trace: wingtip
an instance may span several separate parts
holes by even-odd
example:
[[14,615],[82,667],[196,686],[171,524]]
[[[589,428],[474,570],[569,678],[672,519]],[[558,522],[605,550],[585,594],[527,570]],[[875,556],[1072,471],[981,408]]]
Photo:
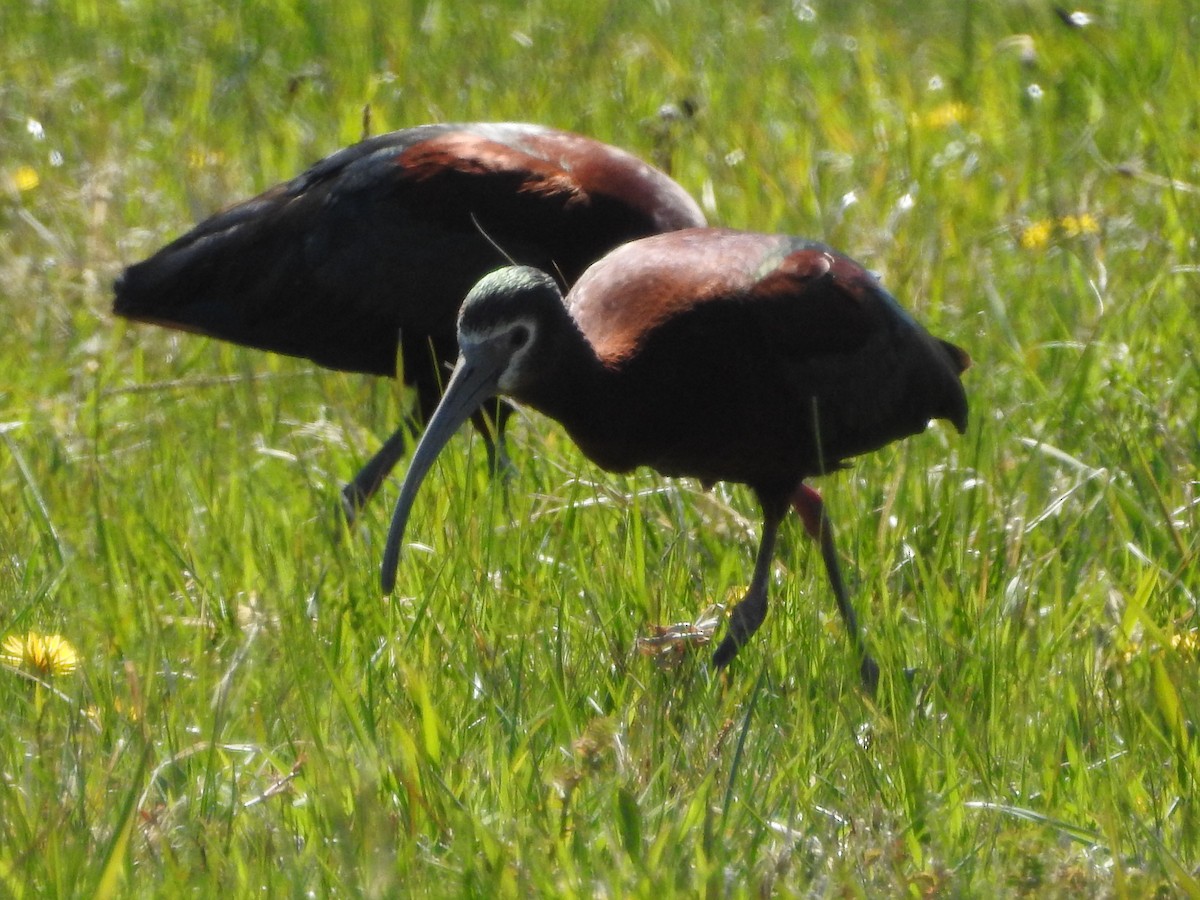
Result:
[[112,311],[115,315],[131,319],[147,316],[160,311],[161,305],[154,300],[160,295],[157,285],[147,280],[143,262],[126,267],[112,282]]
[[128,302],[128,284],[127,277],[128,269],[121,272],[114,280],[112,284],[112,291],[113,295],[112,306],[112,312],[116,315],[120,316],[124,315]]
[[944,348],[960,374],[966,371],[973,365],[973,361],[969,354],[962,348],[948,341],[939,339],[939,341]]
[[965,391],[961,383],[956,381],[954,385],[957,389],[956,394],[951,402],[952,406],[945,418],[952,423],[959,434],[966,434],[969,422],[969,406]]
[[949,404],[952,408],[944,417],[953,424],[959,434],[964,434],[968,426],[968,402],[960,378],[963,373],[972,366],[973,361],[968,353],[960,347],[948,341],[937,339],[955,370],[953,378],[946,379],[947,385],[953,384],[953,397]]

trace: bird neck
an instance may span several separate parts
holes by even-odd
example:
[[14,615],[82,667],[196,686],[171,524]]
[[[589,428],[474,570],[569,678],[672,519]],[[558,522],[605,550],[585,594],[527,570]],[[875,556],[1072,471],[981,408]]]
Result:
[[617,395],[616,373],[599,359],[594,349],[572,320],[571,327],[559,330],[550,350],[540,362],[537,376],[514,393],[514,399],[554,419],[564,426],[574,440],[586,453],[594,442],[593,438],[609,434],[618,424],[620,404]]

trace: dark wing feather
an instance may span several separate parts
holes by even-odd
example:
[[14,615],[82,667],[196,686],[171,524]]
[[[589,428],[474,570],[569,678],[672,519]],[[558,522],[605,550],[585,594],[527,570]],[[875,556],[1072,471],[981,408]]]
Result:
[[[692,200],[670,179],[631,156],[588,139],[528,124],[423,126],[373,138],[333,154],[297,178],[210,218],[142,263],[130,267],[117,282],[114,309],[117,314],[307,358],[333,368],[393,375],[399,330],[452,347],[457,310],[470,287],[483,274],[510,259],[556,272],[569,283],[592,261],[620,242],[666,227],[704,222]],[[626,174],[607,185],[585,180],[615,169]]]
[[641,241],[614,253],[586,273],[568,299],[571,312],[605,364],[619,373],[625,389],[607,412],[610,434],[591,441],[588,453],[612,469],[647,464],[669,474],[693,475],[707,481],[738,481],[774,491],[793,486],[797,478],[839,468],[843,460],[922,430],[935,416],[965,422],[966,403],[956,368],[941,344],[916,323],[859,264],[821,245],[782,237],[706,230],[673,233]]

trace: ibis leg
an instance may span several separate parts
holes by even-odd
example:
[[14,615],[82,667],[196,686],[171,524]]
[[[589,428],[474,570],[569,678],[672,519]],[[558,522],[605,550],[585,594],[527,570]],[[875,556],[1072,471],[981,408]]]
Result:
[[839,611],[856,649],[860,656],[860,674],[865,688],[870,695],[874,695],[878,686],[879,667],[867,650],[857,617],[844,582],[834,541],[833,527],[818,491],[802,483],[793,496],[792,503],[801,517],[808,532],[818,542]]
[[[417,395],[417,413],[412,420],[413,424],[402,424],[380,449],[342,490],[343,506],[348,524],[353,526],[359,513],[378,490],[406,450],[405,429],[429,422],[440,402],[447,374],[456,358],[458,349],[455,338],[420,337],[410,338],[401,332],[401,354],[404,361],[403,375],[405,383],[413,388]],[[472,414],[472,422],[484,439],[490,468],[493,474],[506,475],[512,467],[505,451],[503,435],[504,425],[513,408],[500,400],[486,405]]]
[[733,611],[726,635],[714,654],[714,665],[719,669],[729,664],[740,649],[757,630],[765,619],[769,576],[779,526],[787,507],[783,505],[764,503],[764,521],[762,537],[755,563],[753,577],[748,591]]
[[376,453],[342,489],[342,505],[348,525],[353,526],[360,512],[374,495],[405,452],[407,442],[405,432],[409,426],[403,423],[385,442]]
[[[360,512],[379,489],[407,449],[406,429],[414,426],[406,423],[401,425],[385,442],[376,453],[342,489],[342,503],[347,523],[352,528]],[[503,434],[504,423],[513,410],[511,406],[501,403],[497,409],[486,412],[481,410],[471,418],[485,442],[490,471],[506,478],[513,468],[506,452]],[[433,411],[422,410],[425,422]]]
[[472,422],[484,441],[490,473],[505,482],[516,469],[508,456],[504,434],[505,425],[513,410],[510,405],[498,399],[493,407],[492,401],[472,417]]
[[456,358],[457,348],[455,341],[422,336],[412,338],[402,330],[400,337],[403,381],[417,394],[417,412],[413,417],[406,416],[403,422],[342,490],[342,503],[348,526],[353,527],[360,512],[379,489],[407,449],[406,430],[411,428],[416,432],[422,423],[427,422],[440,401],[444,381],[443,374],[448,364]]

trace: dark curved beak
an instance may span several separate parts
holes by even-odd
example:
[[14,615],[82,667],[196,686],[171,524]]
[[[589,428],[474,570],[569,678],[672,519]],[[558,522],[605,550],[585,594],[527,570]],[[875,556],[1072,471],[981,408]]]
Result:
[[403,535],[415,497],[426,475],[440,452],[459,427],[487,400],[497,394],[499,377],[510,360],[498,348],[485,343],[473,347],[461,355],[452,373],[441,401],[432,416],[414,453],[391,521],[382,563],[381,582],[384,593],[393,591]]

